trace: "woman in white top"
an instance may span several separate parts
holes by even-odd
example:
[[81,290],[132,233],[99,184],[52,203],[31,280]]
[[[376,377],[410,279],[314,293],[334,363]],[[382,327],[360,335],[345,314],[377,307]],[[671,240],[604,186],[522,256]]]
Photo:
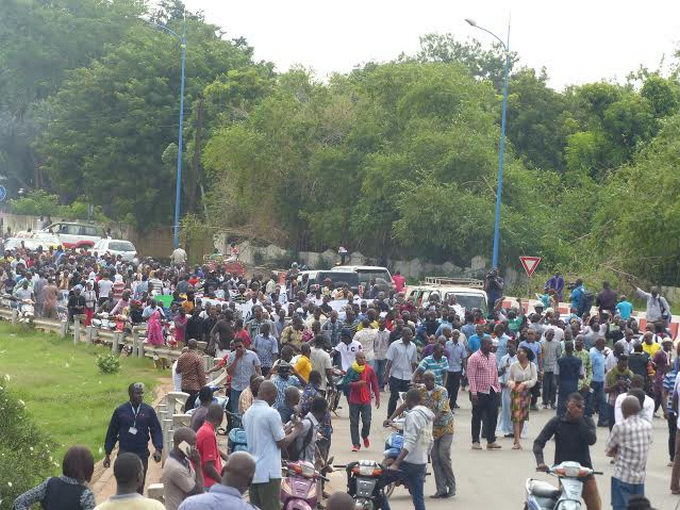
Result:
[[532,362],[535,354],[529,349],[522,346],[517,350],[517,361],[510,366],[508,377],[507,385],[511,390],[512,409],[511,418],[514,429],[514,442],[513,449],[517,450],[521,449],[520,436],[524,423],[528,419],[531,400],[531,390],[537,382],[537,377],[536,366]]

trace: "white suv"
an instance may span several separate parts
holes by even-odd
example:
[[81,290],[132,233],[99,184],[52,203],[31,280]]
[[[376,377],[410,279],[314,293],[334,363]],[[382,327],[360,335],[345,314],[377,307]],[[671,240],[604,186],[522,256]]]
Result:
[[103,236],[103,232],[101,228],[92,224],[72,222],[56,222],[43,229],[58,236],[62,245],[66,248],[92,248]]
[[106,253],[108,253],[116,257],[121,254],[122,259],[126,261],[131,261],[138,255],[135,246],[130,242],[126,240],[102,239],[95,244],[92,250],[93,252],[97,252],[100,256]]

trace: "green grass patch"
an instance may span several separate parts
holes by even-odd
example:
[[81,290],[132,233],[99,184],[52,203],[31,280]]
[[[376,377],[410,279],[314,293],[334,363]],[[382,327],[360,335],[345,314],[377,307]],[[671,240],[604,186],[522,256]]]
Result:
[[35,422],[58,446],[53,456],[60,461],[67,448],[74,444],[80,444],[89,447],[97,459],[103,458],[103,444],[109,420],[114,409],[128,399],[127,388],[130,383],[140,381],[147,386],[147,403],[153,399],[151,391],[162,374],[155,369],[151,360],[121,357],[121,370],[114,374],[102,374],[96,363],[97,356],[111,351],[106,346],[74,346],[71,338],[62,339],[57,336],[0,323],[0,382],[6,374],[11,379],[2,382],[20,399],[24,401],[28,412]]

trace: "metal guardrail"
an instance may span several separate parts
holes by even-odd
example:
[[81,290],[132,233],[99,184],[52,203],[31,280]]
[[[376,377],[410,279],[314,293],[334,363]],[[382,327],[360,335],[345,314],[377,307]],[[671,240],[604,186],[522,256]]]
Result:
[[[165,360],[173,362],[181,355],[182,346],[175,347],[165,346],[156,346],[145,343],[146,335],[146,327],[133,327],[131,332],[127,331],[114,331],[93,326],[85,326],[82,322],[83,316],[78,317],[76,323],[69,324],[66,320],[58,320],[35,317],[30,323],[20,322],[20,312],[16,309],[0,307],[0,320],[4,320],[15,324],[19,324],[49,333],[57,334],[61,338],[73,337],[74,346],[83,343],[90,345],[97,343],[109,346],[114,354],[119,354],[124,346],[131,350],[131,357],[147,357],[157,360]],[[206,347],[206,342],[199,342],[199,350],[204,351]]]

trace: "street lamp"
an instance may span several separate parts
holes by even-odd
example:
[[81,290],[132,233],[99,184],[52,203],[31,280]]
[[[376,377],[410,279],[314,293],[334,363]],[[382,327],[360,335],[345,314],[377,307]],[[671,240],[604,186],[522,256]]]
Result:
[[498,181],[496,195],[495,222],[494,231],[494,236],[492,266],[494,268],[498,268],[498,256],[500,233],[500,219],[501,207],[502,185],[504,161],[505,141],[506,118],[508,91],[508,78],[510,59],[509,47],[510,27],[509,21],[508,23],[507,43],[505,43],[494,33],[480,26],[473,19],[467,18],[464,20],[471,26],[488,33],[499,41],[505,52],[504,87],[502,109],[502,116],[499,158]]
[[163,25],[151,21],[154,26],[169,33],[178,39],[181,50],[181,82],[179,123],[178,144],[177,172],[175,204],[173,232],[173,245],[176,249],[179,245],[179,225],[181,205],[181,187],[182,165],[183,143],[183,126],[184,104],[185,74],[186,35],[186,34],[186,17],[183,24],[183,32],[181,36],[177,33]]

